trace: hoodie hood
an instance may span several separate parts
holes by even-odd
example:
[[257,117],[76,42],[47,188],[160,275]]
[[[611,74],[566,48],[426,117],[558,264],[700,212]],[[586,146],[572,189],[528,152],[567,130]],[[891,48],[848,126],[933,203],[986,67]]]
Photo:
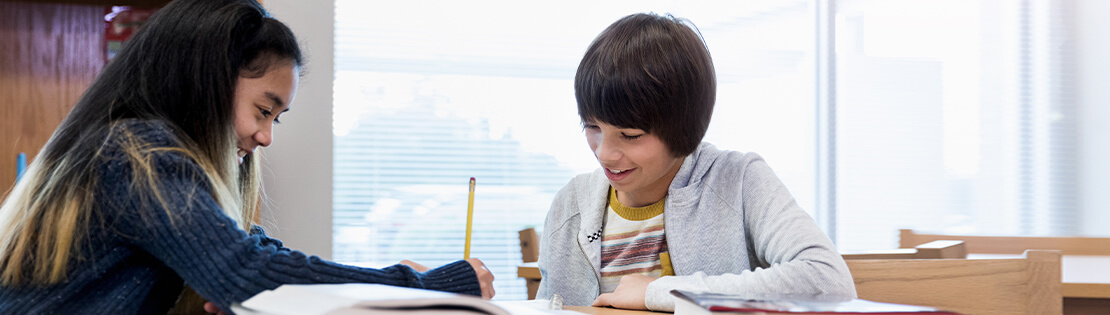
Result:
[[685,158],[682,165],[670,185],[668,191],[668,196],[674,196],[668,198],[668,203],[673,201],[680,202],[684,200],[691,201],[696,200],[696,198],[688,198],[698,193],[698,189],[702,181],[712,168],[716,159],[722,155],[722,152],[713,145],[706,142],[702,142],[695,152]]

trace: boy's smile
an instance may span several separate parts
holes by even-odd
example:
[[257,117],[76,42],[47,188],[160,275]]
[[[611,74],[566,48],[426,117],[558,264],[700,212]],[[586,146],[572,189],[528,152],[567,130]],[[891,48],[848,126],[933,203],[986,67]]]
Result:
[[636,169],[628,169],[619,171],[614,169],[606,168],[607,172],[606,171],[606,175],[611,182],[618,182],[625,178]]
[[649,205],[663,199],[673,179],[682,163],[683,158],[675,158],[661,139],[640,129],[620,128],[602,122],[585,122],[584,126],[586,138],[598,161],[605,170],[605,174],[616,191],[618,199],[627,206],[637,207]]

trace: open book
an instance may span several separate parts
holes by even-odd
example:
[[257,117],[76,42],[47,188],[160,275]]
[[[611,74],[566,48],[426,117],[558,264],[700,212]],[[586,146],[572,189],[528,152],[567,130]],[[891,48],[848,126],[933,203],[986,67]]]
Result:
[[408,315],[421,314],[473,314],[510,315],[509,311],[478,297],[428,290],[373,284],[349,283],[351,284],[327,284],[283,285],[273,290],[264,291],[241,303],[232,306],[232,311],[238,314],[266,314],[270,315],[301,314],[404,314]]
[[859,299],[846,299],[816,295],[736,295],[713,293],[703,293],[678,290],[672,290],[671,294],[675,296],[675,315],[745,314],[894,314],[905,315],[928,314],[959,314],[929,307],[877,302]]

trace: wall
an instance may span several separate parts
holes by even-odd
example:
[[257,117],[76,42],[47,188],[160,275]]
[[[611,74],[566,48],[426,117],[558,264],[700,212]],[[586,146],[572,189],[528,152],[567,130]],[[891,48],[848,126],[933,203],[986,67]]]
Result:
[[60,4],[44,4],[20,2],[0,2],[0,122],[0,196],[6,195],[16,179],[16,156],[23,151],[31,161],[103,66],[104,12],[103,6],[91,6]]
[[[0,128],[0,196],[6,195],[15,179],[16,154],[26,151],[29,161],[38,152],[73,105],[103,67],[104,6],[0,1],[0,60]],[[266,0],[265,4],[275,16],[289,24],[298,36],[308,56],[307,71],[291,111],[281,117],[284,123],[275,130],[276,145],[266,150],[266,191],[273,202],[266,207],[266,221],[271,233],[283,240],[288,246],[327,258],[331,251],[331,176],[332,172],[331,99],[334,4],[330,1]]]
[[1080,176],[1082,220],[1082,234],[1086,236],[1110,236],[1110,58],[1110,23],[1104,22],[1110,19],[1110,1],[1098,0],[1080,0],[1074,2],[1076,17],[1074,26],[1078,29],[1076,68],[1079,72],[1077,80],[1080,120]]
[[286,23],[298,37],[307,56],[306,73],[301,79],[299,90],[289,112],[282,115],[282,123],[274,128],[274,144],[264,150],[264,190],[271,202],[265,205],[263,219],[268,232],[284,242],[286,246],[328,259],[332,249],[332,102],[334,23],[334,1],[266,0],[264,4],[274,17]]
[[[290,25],[299,37],[309,57],[308,73],[304,78],[292,111],[282,118],[284,123],[275,130],[276,141],[274,146],[266,149],[268,171],[265,178],[267,196],[273,201],[266,208],[271,233],[293,248],[324,257],[331,257],[332,162],[331,106],[332,100],[334,2],[328,1],[265,0],[265,4],[275,16]],[[1110,191],[1110,148],[1106,139],[1110,134],[1110,65],[1110,41],[1106,40],[1110,24],[1100,22],[1110,18],[1110,1],[1096,0],[1080,0],[1073,3],[1077,11],[1075,25],[1079,30],[1077,63],[1081,65],[1078,79],[1080,108],[1083,118],[1081,125],[1081,200],[1084,224],[1082,234],[1090,236],[1110,236]]]

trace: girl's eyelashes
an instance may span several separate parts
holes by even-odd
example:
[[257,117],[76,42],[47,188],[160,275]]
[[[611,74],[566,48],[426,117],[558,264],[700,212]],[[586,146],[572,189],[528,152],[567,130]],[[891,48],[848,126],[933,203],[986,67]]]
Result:
[[[274,114],[269,110],[260,108],[259,110],[263,116],[263,118],[267,118]],[[281,117],[275,117],[273,123],[274,124],[280,124],[281,122],[279,118]]]

